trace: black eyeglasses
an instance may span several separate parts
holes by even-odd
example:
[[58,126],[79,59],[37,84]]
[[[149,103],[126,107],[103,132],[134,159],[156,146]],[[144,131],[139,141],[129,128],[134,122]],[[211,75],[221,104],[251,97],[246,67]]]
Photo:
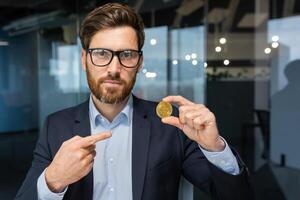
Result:
[[142,55],[142,51],[132,50],[113,51],[113,50],[101,48],[90,48],[88,50],[92,62],[95,66],[102,67],[109,65],[113,59],[115,55],[117,56],[119,61],[124,67],[129,68],[135,68],[138,64]]

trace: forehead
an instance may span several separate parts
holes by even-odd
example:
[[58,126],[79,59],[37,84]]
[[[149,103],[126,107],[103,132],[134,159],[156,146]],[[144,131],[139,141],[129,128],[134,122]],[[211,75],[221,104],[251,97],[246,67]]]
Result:
[[113,50],[132,49],[138,49],[138,44],[137,37],[136,33],[134,29],[128,26],[123,26],[121,27],[112,28],[108,29],[104,29],[99,31],[91,38],[90,47],[91,48],[105,48]]

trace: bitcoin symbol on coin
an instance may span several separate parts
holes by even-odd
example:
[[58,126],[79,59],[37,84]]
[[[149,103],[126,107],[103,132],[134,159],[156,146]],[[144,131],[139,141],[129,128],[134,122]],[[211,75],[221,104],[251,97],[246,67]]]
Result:
[[170,116],[172,113],[172,105],[170,103],[163,101],[162,101],[157,105],[156,110],[156,112],[159,117],[162,118]]

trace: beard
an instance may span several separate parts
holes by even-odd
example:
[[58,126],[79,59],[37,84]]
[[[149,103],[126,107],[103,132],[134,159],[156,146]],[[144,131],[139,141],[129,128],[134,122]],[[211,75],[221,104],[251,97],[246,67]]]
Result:
[[[89,87],[92,93],[100,102],[110,104],[117,104],[123,102],[130,94],[134,86],[136,79],[137,72],[136,71],[133,77],[128,83],[120,77],[120,73],[112,74],[108,74],[107,77],[102,78],[95,80],[95,79],[92,75],[92,73],[86,61],[87,71],[86,69],[87,74],[87,78]],[[105,87],[103,83],[107,80],[111,80],[118,81],[122,87],[122,89],[113,87]]]

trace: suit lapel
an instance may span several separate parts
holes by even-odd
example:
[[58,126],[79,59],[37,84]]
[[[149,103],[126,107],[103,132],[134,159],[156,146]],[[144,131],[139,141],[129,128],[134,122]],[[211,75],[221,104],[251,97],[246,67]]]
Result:
[[[82,137],[85,137],[91,135],[90,121],[89,114],[89,101],[85,102],[79,106],[79,109],[74,121],[74,125],[73,132],[74,135],[78,135]],[[93,170],[79,182],[80,186],[79,188],[82,188],[82,191],[78,191],[79,193],[78,195],[82,197],[83,199],[92,200],[93,198]]]
[[73,134],[76,135],[78,135],[82,137],[87,137],[85,136],[91,135],[90,125],[89,112],[89,101],[87,101],[80,105],[79,104],[79,108],[77,113],[76,114],[74,122],[74,130]]
[[133,96],[133,114],[132,137],[132,180],[133,200],[140,200],[142,196],[143,189],[146,172],[147,163],[148,155],[148,150],[150,138],[150,122],[147,118],[147,114],[145,106],[142,101]]

